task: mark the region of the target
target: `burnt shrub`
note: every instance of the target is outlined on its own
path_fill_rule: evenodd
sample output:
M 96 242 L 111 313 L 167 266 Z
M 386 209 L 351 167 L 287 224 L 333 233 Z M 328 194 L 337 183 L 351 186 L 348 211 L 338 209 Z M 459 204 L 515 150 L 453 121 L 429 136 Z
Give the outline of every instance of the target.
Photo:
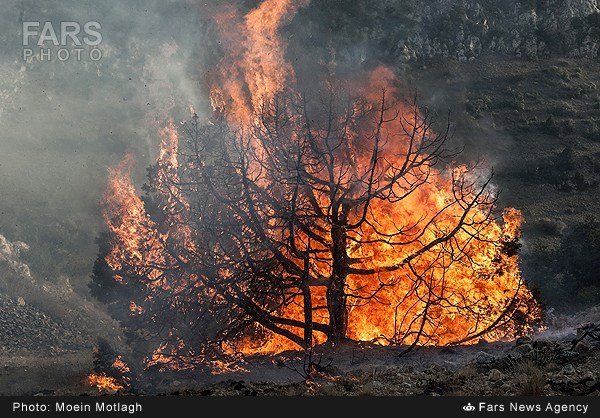
M 557 236 L 562 236 L 566 228 L 566 224 L 559 219 L 543 218 L 538 221 L 537 225 L 539 230 L 543 233 L 548 235 Z
M 559 258 L 565 266 L 566 270 L 570 273 L 577 284 L 574 289 L 580 294 L 587 292 L 586 288 L 597 288 L 598 282 L 600 278 L 600 220 L 595 216 L 589 216 L 583 221 L 576 225 L 563 241 L 559 253 Z M 596 303 L 600 302 L 600 296 L 596 295 Z
M 472 117 L 476 118 L 480 118 L 485 111 L 489 109 L 492 102 L 491 98 L 485 95 L 479 98 L 475 98 L 467 101 L 466 108 L 468 112 Z

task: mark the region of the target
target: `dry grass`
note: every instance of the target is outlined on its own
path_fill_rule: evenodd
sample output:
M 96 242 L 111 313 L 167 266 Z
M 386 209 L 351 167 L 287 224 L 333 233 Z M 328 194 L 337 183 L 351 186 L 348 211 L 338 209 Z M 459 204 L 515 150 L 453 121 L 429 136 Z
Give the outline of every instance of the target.
M 502 370 L 507 376 L 512 376 L 513 386 L 516 390 L 516 395 L 529 396 L 537 396 L 544 395 L 547 382 L 547 374 L 558 369 L 556 354 L 554 350 L 549 346 L 542 346 L 532 350 L 523 356 L 517 359 L 512 359 L 505 363 Z
M 526 396 L 539 396 L 544 395 L 544 390 L 546 383 L 546 379 L 545 374 L 534 360 L 530 359 L 523 359 L 515 364 L 514 371 L 515 375 L 519 377 L 519 395 Z

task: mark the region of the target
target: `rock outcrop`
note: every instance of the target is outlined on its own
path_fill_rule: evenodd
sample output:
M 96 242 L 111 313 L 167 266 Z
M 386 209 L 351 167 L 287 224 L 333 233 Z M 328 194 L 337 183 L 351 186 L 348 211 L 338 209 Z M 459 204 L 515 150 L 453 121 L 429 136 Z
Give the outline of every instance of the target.
M 8 240 L 5 236 L 0 234 L 0 263 L 5 265 L 20 276 L 30 280 L 32 279 L 31 272 L 28 265 L 22 262 L 20 258 L 22 252 L 29 250 L 29 247 L 26 243 L 18 241 L 12 242 Z

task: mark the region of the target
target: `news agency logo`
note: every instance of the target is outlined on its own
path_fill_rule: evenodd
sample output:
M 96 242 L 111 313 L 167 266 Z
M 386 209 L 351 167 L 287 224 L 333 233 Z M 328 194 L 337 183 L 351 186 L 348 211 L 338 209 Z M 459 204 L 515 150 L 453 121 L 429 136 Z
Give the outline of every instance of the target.
M 469 402 L 467 405 L 463 406 L 463 410 L 467 412 L 471 412 L 475 411 L 476 408 Z
M 72 60 L 81 61 L 87 60 L 98 61 L 102 58 L 102 50 L 98 47 L 102 43 L 101 24 L 95 21 L 89 21 L 82 24 L 72 21 L 62 21 L 58 23 L 34 21 L 22 21 L 22 29 L 23 61 L 37 59 L 41 61 L 51 61 L 55 60 L 62 61 Z

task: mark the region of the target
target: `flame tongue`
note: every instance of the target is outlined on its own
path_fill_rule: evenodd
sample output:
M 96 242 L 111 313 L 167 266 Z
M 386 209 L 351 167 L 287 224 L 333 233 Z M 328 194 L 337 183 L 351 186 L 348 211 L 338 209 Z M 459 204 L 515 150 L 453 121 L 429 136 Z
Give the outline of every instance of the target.
M 309 4 L 309 0 L 266 0 L 241 19 L 235 9 L 227 5 L 222 6 L 221 10 L 213 15 L 222 37 L 226 42 L 226 54 L 219 64 L 217 79 L 212 87 L 211 98 L 213 110 L 220 112 L 227 110 L 226 114 L 229 121 L 237 125 L 248 126 L 253 114 L 257 112 L 263 100 L 273 97 L 284 90 L 293 86 L 295 76 L 293 68 L 284 58 L 285 46 L 279 35 L 279 28 L 291 19 L 299 9 Z
M 159 230 L 157 223 L 151 219 L 142 200 L 137 194 L 130 175 L 134 164 L 133 154 L 128 153 L 117 167 L 109 170 L 108 186 L 103 197 L 103 214 L 105 222 L 114 239 L 114 244 L 106 258 L 107 263 L 116 273 L 115 278 L 122 283 L 123 279 L 119 274 L 123 267 L 132 267 L 136 274 L 147 279 L 147 285 L 168 288 L 172 285 L 163 281 L 164 271 L 175 262 L 166 246 L 173 244 L 191 247 L 191 232 L 181 217 L 188 205 L 176 186 L 178 179 L 177 170 L 179 166 L 177 158 L 179 140 L 174 123 L 170 120 L 168 124 L 161 132 L 162 139 L 157 164 L 156 181 L 160 184 L 165 204 L 161 209 L 171 215 L 171 228 L 167 230 Z M 141 311 L 140 307 L 133 303 L 132 311 Z
M 113 245 L 109 254 L 105 257 L 108 264 L 114 271 L 119 271 L 124 263 L 141 263 L 146 257 L 146 253 L 153 253 L 145 248 L 145 244 L 151 240 L 156 226 L 147 215 L 142 201 L 137 194 L 131 178 L 131 172 L 133 165 L 133 155 L 128 153 L 117 167 L 109 170 L 109 183 L 103 197 L 103 213 L 105 222 L 109 230 L 118 241 Z M 119 281 L 120 276 L 116 276 Z

